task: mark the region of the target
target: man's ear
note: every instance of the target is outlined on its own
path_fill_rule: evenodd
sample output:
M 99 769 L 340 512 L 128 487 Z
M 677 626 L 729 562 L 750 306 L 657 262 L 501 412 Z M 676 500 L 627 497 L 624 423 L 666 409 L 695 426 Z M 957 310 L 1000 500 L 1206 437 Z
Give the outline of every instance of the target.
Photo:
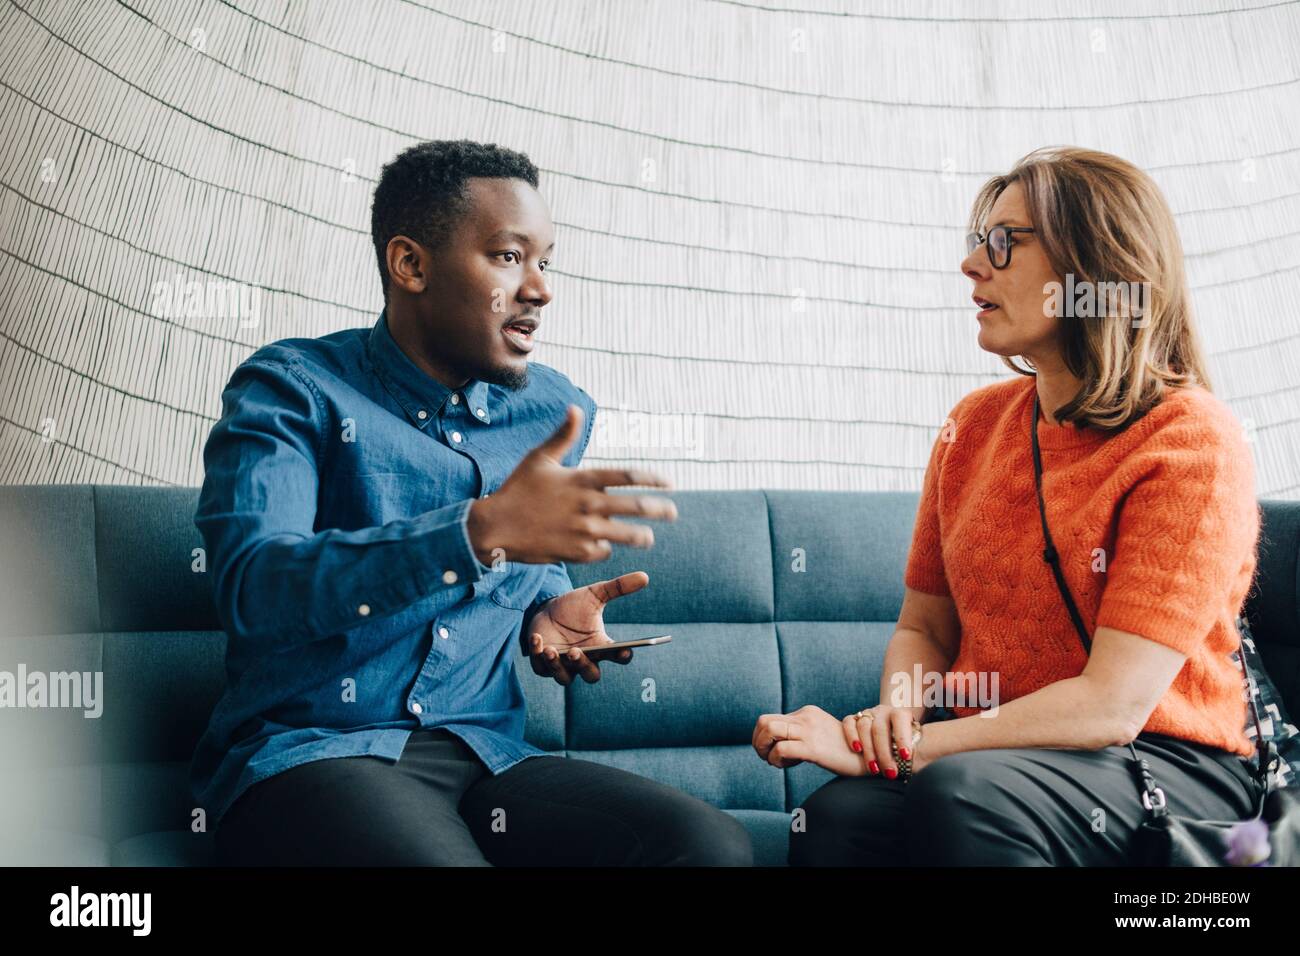
M 418 294 L 426 290 L 428 284 L 427 277 L 420 264 L 420 247 L 405 236 L 395 236 L 389 240 L 386 250 L 386 257 L 389 275 L 389 286 L 398 285 L 410 294 Z

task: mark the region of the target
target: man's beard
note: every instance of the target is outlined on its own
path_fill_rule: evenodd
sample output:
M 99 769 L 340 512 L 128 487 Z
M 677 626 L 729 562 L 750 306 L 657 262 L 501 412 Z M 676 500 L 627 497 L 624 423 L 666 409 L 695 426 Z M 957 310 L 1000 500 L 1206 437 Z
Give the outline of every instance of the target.
M 477 377 L 486 383 L 498 385 L 513 391 L 520 391 L 527 386 L 529 378 L 529 370 L 526 364 L 521 371 L 511 367 L 498 367 L 486 370 Z

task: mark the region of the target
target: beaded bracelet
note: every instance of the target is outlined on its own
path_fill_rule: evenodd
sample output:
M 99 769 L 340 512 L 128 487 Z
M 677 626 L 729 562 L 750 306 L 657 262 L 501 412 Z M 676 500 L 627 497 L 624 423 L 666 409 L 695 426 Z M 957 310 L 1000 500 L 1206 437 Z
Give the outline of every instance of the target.
M 891 753 L 899 768 L 899 774 L 898 779 L 903 782 L 907 782 L 912 774 L 912 760 L 910 756 L 906 759 L 901 758 L 896 741 L 891 738 Z M 922 735 L 920 723 L 914 719 L 912 723 L 913 733 L 909 754 L 915 754 L 915 748 Z

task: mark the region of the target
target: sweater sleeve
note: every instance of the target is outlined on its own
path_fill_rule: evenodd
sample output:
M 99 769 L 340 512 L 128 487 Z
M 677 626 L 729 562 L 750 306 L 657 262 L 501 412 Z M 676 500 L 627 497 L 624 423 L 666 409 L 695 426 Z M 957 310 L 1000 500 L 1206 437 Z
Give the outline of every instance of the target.
M 904 576 L 905 586 L 914 590 L 945 597 L 951 596 L 942 557 L 942 536 L 939 512 L 939 481 L 943 458 L 947 449 L 955 438 L 954 426 L 950 424 L 957 422 L 957 409 L 954 409 L 933 446 L 926 469 Z
M 1162 428 L 1135 461 L 1140 475 L 1121 505 L 1113 553 L 1109 558 L 1096 625 L 1137 634 L 1189 655 L 1205 640 L 1219 617 L 1233 618 L 1239 612 L 1254 573 L 1261 522 L 1254 486 L 1253 456 L 1239 426 L 1226 407 L 1196 408 Z

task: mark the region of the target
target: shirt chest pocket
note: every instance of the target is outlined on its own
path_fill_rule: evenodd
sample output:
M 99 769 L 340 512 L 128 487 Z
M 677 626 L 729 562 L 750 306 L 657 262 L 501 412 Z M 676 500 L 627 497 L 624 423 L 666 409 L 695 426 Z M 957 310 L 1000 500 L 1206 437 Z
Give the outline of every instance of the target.
M 519 563 L 501 562 L 495 569 L 484 574 L 477 586 L 477 595 L 490 594 L 491 601 L 504 608 L 523 611 L 528 608 L 537 594 L 540 583 L 541 567 Z

